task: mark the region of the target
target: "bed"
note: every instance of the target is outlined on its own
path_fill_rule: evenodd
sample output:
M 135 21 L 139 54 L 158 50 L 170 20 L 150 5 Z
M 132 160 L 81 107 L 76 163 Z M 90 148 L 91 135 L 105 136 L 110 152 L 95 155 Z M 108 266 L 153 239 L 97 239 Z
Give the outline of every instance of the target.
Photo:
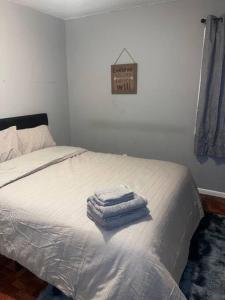
M 55 146 L 33 152 L 0 164 L 0 253 L 24 266 L 42 279 L 55 286 L 75 300 L 147 300 L 186 299 L 177 285 L 187 261 L 190 240 L 203 214 L 196 186 L 189 171 L 186 167 L 169 162 L 136 158 L 125 155 L 106 154 L 93 152 L 77 147 Z M 97 189 L 111 185 L 122 184 L 126 184 L 149 201 L 150 216 L 130 225 L 110 231 L 104 230 L 94 224 L 86 215 L 86 199 Z M 0 120 L 0 130 L 16 124 L 23 128 L 49 123 L 45 114 Z

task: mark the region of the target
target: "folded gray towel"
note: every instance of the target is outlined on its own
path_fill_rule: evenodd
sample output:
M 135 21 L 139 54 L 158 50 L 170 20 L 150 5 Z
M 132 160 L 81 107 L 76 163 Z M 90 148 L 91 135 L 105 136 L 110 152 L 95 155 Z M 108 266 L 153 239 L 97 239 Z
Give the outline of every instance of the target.
M 134 198 L 131 200 L 121 203 L 114 205 L 109 206 L 105 206 L 99 205 L 98 197 L 94 196 L 88 198 L 88 207 L 90 207 L 95 213 L 99 217 L 104 219 L 110 217 L 114 216 L 121 215 L 128 213 L 139 208 L 145 207 L 147 203 L 147 200 L 146 200 L 140 196 L 134 194 Z
M 123 226 L 149 215 L 149 210 L 147 207 L 143 207 L 122 215 L 112 216 L 114 217 L 109 217 L 104 219 L 95 214 L 95 212 L 92 207 L 88 207 L 87 212 L 88 217 L 97 224 L 108 230 L 111 230 L 115 228 Z
M 123 185 L 119 185 L 119 186 L 112 188 L 101 190 L 95 192 L 95 195 L 99 202 L 99 205 L 105 206 L 117 204 L 123 202 L 128 201 L 134 198 L 134 194 L 127 186 Z

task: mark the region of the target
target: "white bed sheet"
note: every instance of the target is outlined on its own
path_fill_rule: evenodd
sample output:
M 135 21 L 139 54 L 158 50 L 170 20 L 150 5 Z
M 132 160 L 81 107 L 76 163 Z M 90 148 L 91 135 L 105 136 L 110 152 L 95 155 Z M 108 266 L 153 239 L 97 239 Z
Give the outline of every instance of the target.
M 202 216 L 202 210 L 196 188 L 188 169 L 174 163 L 136 158 L 125 156 L 90 152 L 80 148 L 68 147 L 53 147 L 34 152 L 4 163 L 0 165 L 0 253 L 19 262 L 39 277 L 56 286 L 66 294 L 77 300 L 147 300 L 186 299 L 177 285 L 187 260 L 190 240 Z M 149 200 L 148 206 L 151 212 L 151 217 L 122 228 L 111 231 L 105 231 L 94 224 L 86 215 L 86 199 L 97 189 L 112 186 L 125 183 L 133 190 Z

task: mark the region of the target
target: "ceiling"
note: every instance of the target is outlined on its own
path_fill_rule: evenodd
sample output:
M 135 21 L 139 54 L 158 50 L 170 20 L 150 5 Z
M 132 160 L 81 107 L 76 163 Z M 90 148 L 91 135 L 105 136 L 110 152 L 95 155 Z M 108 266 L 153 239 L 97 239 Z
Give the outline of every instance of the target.
M 34 9 L 66 20 L 67 19 L 78 18 L 86 16 L 92 15 L 109 12 L 111 11 L 123 9 L 134 6 L 137 6 L 148 3 L 152 4 L 154 3 L 171 2 L 176 0 L 9 0 L 12 2 L 33 8 Z

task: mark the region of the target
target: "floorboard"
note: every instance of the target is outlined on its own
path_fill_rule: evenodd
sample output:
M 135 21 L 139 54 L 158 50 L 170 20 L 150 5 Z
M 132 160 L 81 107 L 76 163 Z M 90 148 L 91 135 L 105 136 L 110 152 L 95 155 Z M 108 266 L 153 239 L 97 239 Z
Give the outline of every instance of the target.
M 18 271 L 15 270 L 15 266 L 14 262 L 0 255 L 0 300 L 36 300 L 37 297 L 42 289 L 46 287 L 46 283 L 39 279 L 26 269 L 22 268 Z
M 205 195 L 201 194 L 200 196 L 201 198 L 203 207 L 205 212 L 218 214 L 223 215 L 225 215 L 225 198 L 218 197 L 207 195 Z

